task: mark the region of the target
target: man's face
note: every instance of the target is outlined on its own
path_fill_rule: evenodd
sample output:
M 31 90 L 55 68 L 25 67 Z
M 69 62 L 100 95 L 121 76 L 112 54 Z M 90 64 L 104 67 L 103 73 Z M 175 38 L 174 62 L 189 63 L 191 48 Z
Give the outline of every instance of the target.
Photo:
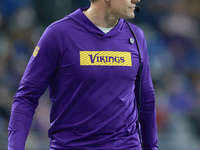
M 140 2 L 140 0 L 110 0 L 109 9 L 110 7 L 110 13 L 111 13 L 115 16 L 113 17 L 119 18 L 130 19 L 135 17 L 134 11 L 136 6 L 136 4 Z

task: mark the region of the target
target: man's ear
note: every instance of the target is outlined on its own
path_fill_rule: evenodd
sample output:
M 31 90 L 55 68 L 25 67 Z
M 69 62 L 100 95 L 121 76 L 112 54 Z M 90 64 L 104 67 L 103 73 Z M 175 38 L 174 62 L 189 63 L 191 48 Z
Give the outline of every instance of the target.
M 103 0 L 107 3 L 109 3 L 111 1 L 109 0 Z
M 104 1 L 107 5 L 108 3 L 109 5 L 111 0 L 105 0 Z

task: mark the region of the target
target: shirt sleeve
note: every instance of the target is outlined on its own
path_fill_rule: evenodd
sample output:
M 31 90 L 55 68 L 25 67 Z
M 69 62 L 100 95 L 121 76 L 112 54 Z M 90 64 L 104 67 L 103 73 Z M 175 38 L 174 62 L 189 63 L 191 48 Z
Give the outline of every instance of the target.
M 144 47 L 141 46 L 142 67 L 141 80 L 141 97 L 140 116 L 140 120 L 141 130 L 142 140 L 144 148 L 144 150 L 156 150 L 158 149 L 157 140 L 157 133 L 156 116 L 155 101 L 155 97 L 153 85 L 150 72 L 149 62 L 149 58 L 148 54 L 146 41 L 144 37 L 143 46 Z M 139 82 L 137 82 L 136 91 L 136 97 L 138 101 L 139 97 L 138 99 L 139 92 Z
M 43 34 L 36 47 L 30 59 L 23 76 L 20 83 L 19 87 L 14 97 L 8 129 L 9 130 L 8 139 L 8 150 L 22 150 L 25 148 L 25 144 L 31 125 L 33 117 L 35 110 L 38 105 L 38 101 L 40 97 L 45 91 L 51 79 L 55 73 L 57 67 L 59 55 L 59 50 L 57 44 L 56 38 L 52 28 L 48 27 Z

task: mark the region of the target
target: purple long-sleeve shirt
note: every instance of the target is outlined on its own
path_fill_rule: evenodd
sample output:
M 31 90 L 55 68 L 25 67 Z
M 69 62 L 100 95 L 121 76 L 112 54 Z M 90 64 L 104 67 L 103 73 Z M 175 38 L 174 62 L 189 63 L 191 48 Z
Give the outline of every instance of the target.
M 118 23 L 109 33 L 105 34 L 88 19 L 83 13 L 83 8 L 78 10 L 62 19 L 50 25 L 45 31 L 38 43 L 31 57 L 14 98 L 9 125 L 8 150 L 20 150 L 24 149 L 26 141 L 33 117 L 39 99 L 49 85 L 50 98 L 52 102 L 52 106 L 50 116 L 50 128 L 48 133 L 50 140 L 50 145 L 51 149 L 107 149 L 124 149 L 137 150 L 141 149 L 137 129 L 137 107 L 136 100 L 138 96 L 137 92 L 138 90 L 137 78 L 139 67 L 139 55 L 135 42 L 132 44 L 129 39 L 134 37 L 124 20 L 120 19 Z M 155 99 L 152 82 L 150 74 L 147 47 L 144 35 L 141 29 L 131 23 L 131 26 L 136 35 L 141 52 L 142 66 L 142 82 L 141 113 L 140 118 L 142 138 L 145 150 L 157 150 L 157 131 L 156 122 Z

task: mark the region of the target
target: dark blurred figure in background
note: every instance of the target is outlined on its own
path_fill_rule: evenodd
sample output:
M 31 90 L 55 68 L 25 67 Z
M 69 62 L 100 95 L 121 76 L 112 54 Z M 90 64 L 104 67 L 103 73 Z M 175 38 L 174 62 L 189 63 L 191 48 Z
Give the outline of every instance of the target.
M 199 7 L 200 5 L 200 0 L 175 0 L 171 1 L 167 0 L 160 1 L 154 0 L 150 2 L 144 1 L 139 5 L 143 7 L 142 12 L 135 17 L 134 22 L 142 28 L 147 38 L 147 43 L 149 51 L 151 70 L 156 94 L 158 134 L 158 143 L 161 150 L 199 150 L 200 130 L 200 63 L 200 11 Z M 63 17 L 77 8 L 88 6 L 88 0 L 69 0 L 65 1 L 55 0 L 50 0 L 45 4 L 45 0 L 17 0 L 0 0 L 0 132 L 0 144 L 2 149 L 7 149 L 7 134 L 8 121 L 14 94 L 18 87 L 19 82 L 29 59 L 38 40 L 46 27 L 52 22 Z M 45 95 L 41 98 L 39 107 L 37 108 L 26 147 L 28 149 L 49 149 L 48 145 L 49 141 L 47 135 L 49 121 L 48 116 L 51 105 L 48 99 L 48 90 Z M 44 16 L 50 13 L 53 17 Z M 57 4 L 52 6 L 50 4 Z

